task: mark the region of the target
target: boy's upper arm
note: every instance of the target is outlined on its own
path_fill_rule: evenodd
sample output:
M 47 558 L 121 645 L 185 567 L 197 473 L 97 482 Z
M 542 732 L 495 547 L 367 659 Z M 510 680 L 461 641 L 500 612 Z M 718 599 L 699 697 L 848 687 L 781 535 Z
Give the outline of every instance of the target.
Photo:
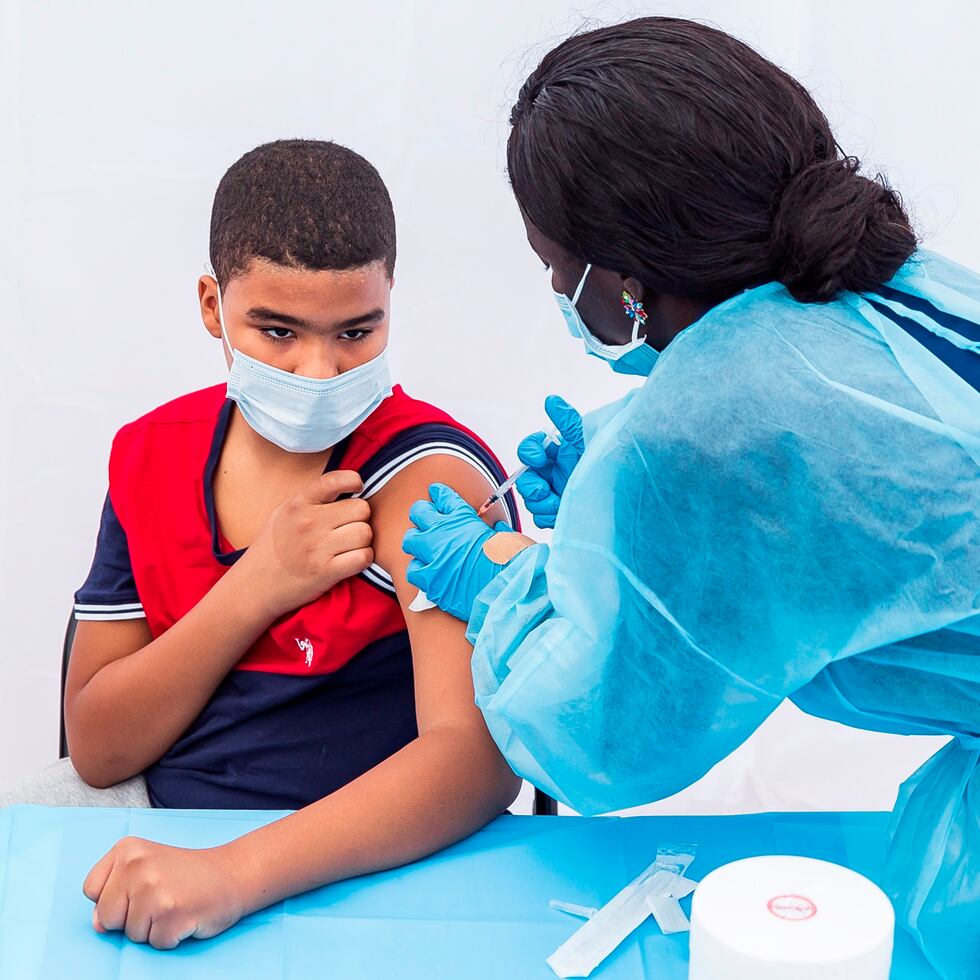
M 431 483 L 443 483 L 453 488 L 475 508 L 479 508 L 495 488 L 469 463 L 445 454 L 424 458 L 408 466 L 371 498 L 375 553 L 377 562 L 392 578 L 408 627 L 414 665 L 416 706 L 420 734 L 440 722 L 483 722 L 475 705 L 470 666 L 472 648 L 465 638 L 466 624 L 437 608 L 417 614 L 408 609 L 418 590 L 407 581 L 406 574 L 410 559 L 402 549 L 402 540 L 410 525 L 409 510 L 416 501 L 427 498 Z M 490 525 L 509 518 L 504 507 L 498 502 L 485 517 Z
M 79 621 L 75 632 L 66 681 L 66 710 L 70 710 L 72 700 L 83 687 L 104 667 L 110 663 L 136 652 L 152 642 L 152 636 L 145 618 L 114 621 Z

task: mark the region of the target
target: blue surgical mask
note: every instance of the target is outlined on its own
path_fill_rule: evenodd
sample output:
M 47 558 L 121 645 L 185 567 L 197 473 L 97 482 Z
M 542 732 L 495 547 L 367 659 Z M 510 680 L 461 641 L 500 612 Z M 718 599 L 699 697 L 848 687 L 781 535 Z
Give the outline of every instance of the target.
M 555 299 L 564 317 L 569 331 L 572 336 L 583 341 L 587 353 L 604 360 L 618 373 L 640 376 L 650 376 L 660 353 L 646 343 L 645 336 L 639 336 L 640 322 L 635 318 L 632 341 L 624 345 L 608 345 L 603 343 L 589 331 L 576 306 L 592 264 L 588 263 L 571 299 L 563 293 L 554 292 Z
M 234 349 L 230 342 L 224 320 L 220 284 L 218 290 L 218 313 L 223 339 L 229 350 L 232 361 L 227 388 L 227 396 L 235 401 L 243 417 L 252 429 L 268 441 L 289 452 L 300 453 L 321 452 L 338 444 L 367 419 L 393 391 L 385 351 L 366 363 L 333 378 L 317 379 L 299 376 L 264 363 Z

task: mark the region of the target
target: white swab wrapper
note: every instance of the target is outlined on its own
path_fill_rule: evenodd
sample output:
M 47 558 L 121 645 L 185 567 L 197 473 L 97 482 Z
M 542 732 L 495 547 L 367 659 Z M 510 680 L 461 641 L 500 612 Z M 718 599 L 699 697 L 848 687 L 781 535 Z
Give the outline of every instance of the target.
M 646 900 L 649 909 L 664 935 L 668 935 L 681 932 L 690 931 L 690 922 L 676 898 L 672 896 L 658 895 L 649 895 Z
M 546 960 L 548 964 L 560 978 L 586 977 L 628 936 L 650 915 L 646 900 L 648 895 L 668 893 L 676 875 L 661 868 L 656 861 L 601 908 Z
M 430 600 L 424 592 L 419 591 L 416 597 L 409 606 L 409 610 L 413 612 L 420 612 L 436 608 L 436 604 Z

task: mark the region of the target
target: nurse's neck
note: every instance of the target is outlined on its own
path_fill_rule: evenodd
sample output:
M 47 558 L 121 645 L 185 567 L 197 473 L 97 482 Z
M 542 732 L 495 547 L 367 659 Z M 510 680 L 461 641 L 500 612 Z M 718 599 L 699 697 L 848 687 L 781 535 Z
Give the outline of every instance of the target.
M 663 293 L 648 294 L 643 304 L 648 316 L 645 324 L 647 342 L 656 349 L 660 351 L 664 350 L 677 335 L 697 321 L 718 303 L 668 295 Z

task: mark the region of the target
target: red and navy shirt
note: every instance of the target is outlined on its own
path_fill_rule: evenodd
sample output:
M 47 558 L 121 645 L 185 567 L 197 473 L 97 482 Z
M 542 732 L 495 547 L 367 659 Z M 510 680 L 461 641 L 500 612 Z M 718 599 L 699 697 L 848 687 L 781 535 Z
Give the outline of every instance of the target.
M 219 686 L 197 719 L 145 774 L 153 806 L 203 808 L 299 808 L 325 796 L 372 768 L 417 736 L 411 652 L 405 622 L 389 575 L 375 564 L 360 575 L 342 581 L 317 600 L 275 621 Z M 106 621 L 144 617 L 155 639 L 192 609 L 244 552 L 231 549 L 217 524 L 212 482 L 234 406 L 221 385 L 181 397 L 122 429 L 113 441 L 108 487 L 92 570 L 75 597 L 76 619 Z M 436 408 L 413 399 L 399 388 L 345 441 L 334 448 L 326 470 L 351 469 L 360 472 L 368 498 L 405 467 L 428 455 L 450 455 L 470 462 L 495 487 L 506 477 L 497 459 L 477 436 Z M 518 527 L 514 499 L 507 498 L 513 526 Z

